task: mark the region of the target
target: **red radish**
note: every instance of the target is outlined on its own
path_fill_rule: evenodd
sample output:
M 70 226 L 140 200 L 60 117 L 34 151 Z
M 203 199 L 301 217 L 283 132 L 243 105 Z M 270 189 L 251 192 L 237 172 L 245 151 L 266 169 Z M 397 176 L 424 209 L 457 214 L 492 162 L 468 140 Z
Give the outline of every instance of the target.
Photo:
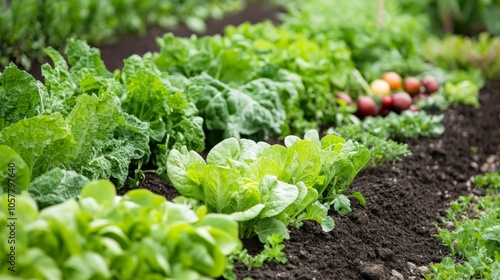
M 382 106 L 385 108 L 389 108 L 391 107 L 393 103 L 393 99 L 392 96 L 384 96 L 381 100 Z
M 415 95 L 419 93 L 420 91 L 420 86 L 421 86 L 420 82 L 417 78 L 413 77 L 407 77 L 404 81 L 403 87 L 404 91 L 411 95 Z
M 382 80 L 384 80 L 389 83 L 391 90 L 396 90 L 400 88 L 402 84 L 402 79 L 400 75 L 398 73 L 394 72 L 387 72 L 382 76 Z
M 363 96 L 358 99 L 357 104 L 357 112 L 358 116 L 362 118 L 368 116 L 374 116 L 376 112 L 376 106 L 374 101 L 371 97 L 365 96 Z
M 418 112 L 419 110 L 419 109 L 418 105 L 412 104 L 411 106 L 410 104 L 409 110 L 413 111 L 414 112 Z
M 436 92 L 439 90 L 440 86 L 436 79 L 432 76 L 427 76 L 423 78 L 422 83 L 425 89 L 426 93 L 431 94 Z
M 338 92 L 334 95 L 339 99 L 342 100 L 348 105 L 352 104 L 353 102 L 352 98 L 346 93 L 344 92 Z
M 393 101 L 392 108 L 398 113 L 407 109 L 409 109 L 412 104 L 412 100 L 411 96 L 407 93 L 403 92 L 402 92 L 397 93 L 392 95 L 393 99 Z

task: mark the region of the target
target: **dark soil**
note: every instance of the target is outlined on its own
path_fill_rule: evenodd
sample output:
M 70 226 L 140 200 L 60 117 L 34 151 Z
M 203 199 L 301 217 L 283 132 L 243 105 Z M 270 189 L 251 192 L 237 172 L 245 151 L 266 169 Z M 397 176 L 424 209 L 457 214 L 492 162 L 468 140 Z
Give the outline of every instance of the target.
M 261 268 L 248 271 L 242 264 L 237 264 L 236 272 L 239 278 L 250 277 L 258 279 L 389 279 L 398 272 L 407 279 L 418 274 L 416 267 L 426 266 L 443 258 L 449 250 L 434 236 L 437 232 L 433 223 L 439 222 L 450 202 L 461 195 L 474 192 L 471 177 L 485 172 L 500 170 L 500 85 L 489 85 L 480 93 L 481 109 L 459 106 L 445 112 L 444 124 L 447 131 L 440 137 L 407 141 L 413 154 L 397 162 L 362 171 L 352 184 L 350 192 L 360 191 L 367 200 L 366 209 L 355 204 L 351 213 L 343 217 L 331 212 L 336 224 L 333 232 L 325 233 L 315 223 L 306 223 L 299 229 L 291 229 L 291 239 L 286 241 L 284 251 L 289 260 L 288 264 L 266 264 Z M 158 50 L 154 38 L 165 31 L 153 28 L 146 37 L 125 37 L 115 45 L 101 47 L 104 61 L 110 70 L 122 67 L 123 59 L 134 53 L 140 54 Z M 249 7 L 245 12 L 230 16 L 222 21 L 209 21 L 207 34 L 220 33 L 227 24 L 236 24 L 249 20 L 253 22 L 268 18 L 276 19 L 275 14 L 279 10 L 258 5 Z M 140 187 L 149 189 L 170 199 L 176 195 L 175 189 L 161 178 L 149 173 Z M 245 241 L 248 252 L 258 252 L 262 245 L 254 240 Z M 189 31 L 182 27 L 173 32 L 178 35 L 190 35 Z M 119 193 L 124 193 L 128 188 L 122 188 Z M 32 73 L 40 68 L 35 66 Z

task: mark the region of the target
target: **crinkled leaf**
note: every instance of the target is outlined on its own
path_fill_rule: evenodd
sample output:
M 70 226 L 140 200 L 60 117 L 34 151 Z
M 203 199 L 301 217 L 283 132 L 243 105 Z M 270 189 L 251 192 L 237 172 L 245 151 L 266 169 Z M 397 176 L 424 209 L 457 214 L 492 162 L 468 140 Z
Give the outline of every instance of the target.
M 18 69 L 17 66 L 12 63 L 6 67 L 0 75 L 0 131 L 4 128 L 10 126 L 18 121 L 38 115 L 38 107 L 42 94 L 41 92 L 45 90 L 44 86 L 32 76 L 26 72 Z
M 28 166 L 31 172 L 31 178 L 34 179 L 51 169 L 55 167 L 67 165 L 73 161 L 76 147 L 76 143 L 70 130 L 70 127 L 60 114 L 55 114 L 51 115 L 42 115 L 27 119 L 22 120 L 2 130 L 0 134 L 0 143 L 8 145 L 21 156 Z
M 44 208 L 56 204 L 61 203 L 71 198 L 76 198 L 79 196 L 83 186 L 89 182 L 88 178 L 73 171 L 64 170 L 59 168 L 55 168 L 35 179 L 29 186 L 28 191 L 36 201 L 40 208 Z

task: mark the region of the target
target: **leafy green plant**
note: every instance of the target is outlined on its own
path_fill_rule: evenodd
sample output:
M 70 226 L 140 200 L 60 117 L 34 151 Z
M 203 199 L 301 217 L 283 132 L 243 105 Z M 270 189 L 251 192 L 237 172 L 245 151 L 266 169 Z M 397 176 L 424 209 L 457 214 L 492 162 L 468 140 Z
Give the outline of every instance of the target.
M 42 1 L 30 0 L 18 0 L 14 1 L 4 0 L 2 4 L 2 12 L 0 16 L 0 45 L 2 52 L 0 59 L 0 66 L 6 66 L 11 59 L 29 69 L 33 60 L 39 60 L 43 55 L 43 49 L 48 46 L 52 46 L 58 49 L 64 46 L 67 38 L 83 39 L 93 43 L 111 42 L 117 35 L 145 33 L 148 27 L 156 25 L 166 28 L 172 28 L 184 22 L 189 28 L 197 32 L 203 32 L 206 27 L 204 19 L 211 18 L 221 18 L 224 14 L 241 10 L 247 2 L 243 0 L 211 0 L 207 1 L 193 0 L 152 1 L 126 0 L 101 1 L 97 0 L 71 0 L 67 1 L 51 0 Z
M 288 260 L 282 250 L 284 249 L 283 239 L 284 238 L 280 235 L 271 234 L 273 235 L 268 236 L 265 242 L 263 250 L 254 256 L 250 255 L 246 249 L 244 249 L 238 252 L 233 254 L 229 256 L 228 266 L 224 275 L 224 279 L 238 279 L 233 271 L 235 262 L 240 262 L 247 266 L 249 270 L 255 268 L 259 268 L 266 262 L 286 263 Z
M 139 177 L 141 166 L 150 161 L 154 163 L 157 157 L 150 158 L 151 152 L 155 155 L 175 147 L 187 146 L 200 152 L 204 147 L 203 120 L 197 116 L 198 111 L 193 103 L 187 101 L 183 93 L 164 80 L 154 65 L 149 66 L 137 55 L 127 59 L 123 71 L 114 75 L 108 71 L 100 57 L 99 50 L 90 47 L 83 41 L 69 40 L 65 51 L 70 67 L 62 55 L 52 48 L 45 49 L 53 61 L 53 67 L 46 63 L 42 68 L 45 85 L 11 63 L 0 76 L 0 99 L 5 106 L 0 107 L 0 144 L 14 151 L 6 151 L 12 161 L 19 156 L 23 161 L 16 160 L 20 173 L 24 162 L 29 176 L 18 176 L 21 188 L 26 189 L 25 179 L 37 180 L 37 190 L 32 192 L 40 207 L 64 201 L 69 195 L 76 196 L 83 185 L 81 180 L 60 182 L 60 175 L 70 171 L 74 171 L 90 179 L 111 179 L 121 187 L 128 177 L 130 167 L 136 168 L 135 173 Z M 40 189 L 41 185 L 50 189 Z M 2 180 L 9 179 L 2 175 Z
M 473 73 L 480 70 L 483 78 L 496 81 L 500 80 L 500 38 L 486 33 L 481 33 L 476 39 L 458 35 L 448 35 L 441 39 L 428 39 L 423 46 L 427 58 L 435 64 L 450 70 L 459 70 Z
M 500 257 L 499 253 L 500 247 L 500 241 L 498 220 L 500 219 L 500 201 L 499 197 L 500 181 L 500 176 L 496 173 L 487 173 L 475 178 L 476 186 L 487 189 L 487 195 L 476 200 L 472 200 L 472 196 L 462 196 L 456 201 L 452 203 L 452 208 L 447 211 L 448 215 L 447 220 L 452 222 L 454 226 L 454 230 L 446 229 L 439 229 L 438 237 L 448 246 L 453 256 L 444 258 L 440 263 L 431 264 L 432 275 L 426 275 L 426 279 L 476 279 L 477 277 L 487 279 L 498 279 L 500 276 Z
M 376 166 L 391 161 L 397 160 L 402 156 L 411 154 L 407 144 L 399 143 L 393 140 L 403 140 L 408 138 L 429 137 L 433 137 L 441 135 L 444 131 L 444 127 L 441 123 L 444 115 L 429 115 L 425 111 L 417 112 L 406 111 L 401 114 L 397 114 L 392 112 L 386 117 L 376 116 L 378 117 L 368 117 L 359 123 L 328 129 L 327 134 L 335 134 L 351 140 L 359 142 L 369 148 L 371 166 Z
M 333 220 L 326 214 L 332 203 L 336 211 L 342 214 L 350 213 L 350 201 L 344 193 L 356 175 L 369 159 L 367 148 L 354 142 L 331 135 L 320 139 L 316 130 L 307 132 L 303 140 L 295 136 L 285 137 L 285 146 L 275 145 L 243 139 L 228 138 L 217 145 L 208 153 L 206 161 L 199 155 L 184 148 L 180 150 L 172 149 L 167 161 L 168 178 L 181 195 L 200 201 L 207 206 L 209 212 L 229 214 L 240 223 L 240 237 L 247 238 L 257 234 L 262 243 L 272 234 L 279 234 L 288 239 L 287 226 L 300 226 L 303 220 L 313 220 L 322 225 L 323 230 L 328 231 L 333 230 Z M 362 198 L 356 193 L 355 198 Z
M 129 279 L 133 278 L 150 279 L 208 279 L 220 277 L 225 269 L 228 255 L 241 249 L 241 243 L 238 237 L 238 224 L 227 215 L 205 213 L 207 208 L 201 207 L 194 211 L 187 206 L 169 202 L 163 197 L 153 194 L 146 190 L 133 190 L 121 197 L 116 196 L 114 186 L 107 180 L 89 182 L 81 191 L 80 200 L 70 199 L 60 204 L 39 211 L 34 201 L 28 194 L 24 193 L 16 197 L 16 273 L 8 272 L 10 245 L 4 241 L 0 248 L 1 256 L 0 275 L 17 279 Z M 10 234 L 10 229 L 7 225 L 8 210 L 6 195 L 3 195 L 0 211 L 0 235 L 5 241 Z

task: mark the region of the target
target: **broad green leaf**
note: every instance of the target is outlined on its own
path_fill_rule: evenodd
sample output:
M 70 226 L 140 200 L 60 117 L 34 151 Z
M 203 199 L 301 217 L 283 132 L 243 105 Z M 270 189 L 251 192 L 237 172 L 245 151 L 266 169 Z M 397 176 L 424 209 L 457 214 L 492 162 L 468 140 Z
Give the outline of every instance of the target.
M 285 173 L 283 179 L 285 182 L 294 183 L 301 181 L 307 186 L 311 186 L 318 176 L 321 170 L 320 151 L 318 147 L 313 142 L 305 140 L 299 140 L 292 146 L 288 148 L 287 153 L 290 155 L 287 159 L 287 164 L 285 168 Z
M 50 255 L 49 255 L 38 248 L 32 248 L 25 253 L 23 258 L 18 260 L 18 266 L 17 271 L 19 271 L 19 276 L 28 278 L 41 279 L 53 279 L 55 280 L 64 279 L 62 270 Z
M 197 225 L 198 229 L 204 228 L 209 232 L 207 232 L 215 242 L 213 245 L 219 249 L 223 254 L 227 255 L 236 250 L 242 246 L 238 236 L 238 223 L 233 220 L 226 215 L 216 214 L 207 214 Z
M 88 178 L 73 171 L 64 170 L 59 168 L 55 168 L 33 180 L 29 186 L 28 191 L 36 201 L 40 209 L 53 205 L 61 203 L 71 198 L 78 198 L 83 187 L 89 182 Z
M 76 143 L 70 130 L 70 127 L 60 114 L 55 114 L 51 115 L 42 115 L 27 119 L 22 120 L 4 129 L 0 133 L 0 143 L 5 144 L 13 149 L 21 156 L 28 166 L 31 172 L 31 178 L 34 179 L 53 168 L 67 165 L 73 161 L 76 145 Z
M 202 166 L 206 165 L 202 157 L 197 153 L 193 151 L 188 151 L 186 147 L 184 147 L 179 151 L 175 149 L 170 152 L 167 161 L 168 178 L 179 192 L 182 195 L 199 200 L 203 200 L 203 191 L 200 185 L 201 179 L 196 176 L 196 173 L 190 172 L 191 167 L 196 163 L 200 164 L 198 169 L 193 169 L 203 172 Z
M 100 255 L 93 252 L 87 251 L 80 255 L 72 255 L 69 259 L 65 261 L 64 265 L 65 275 L 69 278 L 77 280 L 96 279 L 107 279 L 111 278 L 111 273 L 104 258 Z
M 322 143 L 321 145 L 319 134 L 317 130 L 309 130 L 305 133 L 304 138 L 304 140 L 308 140 L 314 143 L 318 148 L 322 148 Z
M 334 229 L 334 222 L 332 218 L 328 215 L 328 211 L 329 209 L 328 204 L 323 205 L 319 201 L 315 201 L 315 202 L 309 205 L 306 209 L 306 213 L 304 217 L 301 218 L 304 220 L 313 220 L 317 222 L 321 225 L 323 231 L 328 232 Z
M 109 94 L 105 94 L 101 97 L 86 95 L 82 95 L 77 98 L 76 105 L 67 117 L 67 121 L 71 127 L 71 131 L 77 143 L 76 152 L 78 162 L 88 162 L 92 157 L 92 151 L 99 141 L 105 141 L 109 138 L 112 138 L 112 133 L 116 127 L 126 124 L 124 115 L 120 112 L 118 102 L 114 97 Z
M 102 203 L 111 203 L 114 201 L 116 194 L 116 189 L 114 185 L 110 182 L 106 180 L 99 180 L 97 181 L 92 181 L 84 186 L 81 192 L 81 197 L 83 198 L 90 197 L 94 198 L 97 202 Z
M 279 235 L 280 234 L 282 235 L 284 239 L 288 239 L 290 238 L 289 233 L 287 229 L 285 224 L 282 222 L 273 218 L 263 218 L 265 219 L 261 219 L 256 223 L 255 227 L 255 231 L 257 234 L 261 243 L 265 243 L 266 239 L 273 234 Z
M 341 137 L 334 135 L 325 135 L 321 140 L 321 149 L 325 150 L 332 146 L 333 145 L 339 144 L 343 144 L 347 141 Z
M 16 194 L 20 194 L 22 191 L 27 189 L 29 185 L 31 180 L 30 175 L 30 171 L 26 163 L 19 154 L 16 153 L 13 149 L 8 146 L 4 145 L 0 145 L 0 153 L 2 156 L 0 159 L 0 183 L 2 187 L 0 190 L 0 194 L 3 193 L 9 193 Z
M 265 205 L 265 207 L 260 214 L 262 218 L 275 216 L 279 214 L 296 200 L 298 195 L 298 188 L 294 185 L 288 184 L 278 180 L 276 176 L 266 175 L 262 180 L 259 185 L 259 189 L 262 197 L 262 200 Z
M 292 146 L 301 139 L 297 136 L 293 135 L 288 135 L 290 136 L 285 137 L 284 142 L 285 146 L 288 148 Z
M 45 87 L 38 81 L 28 73 L 17 68 L 12 62 L 0 75 L 0 131 L 4 128 L 10 126 L 18 121 L 36 116 L 39 113 L 37 108 L 40 102 L 42 91 L 45 91 Z
M 154 194 L 150 191 L 146 189 L 135 189 L 137 190 L 132 190 L 127 192 L 124 196 L 123 198 L 129 201 L 136 203 L 141 206 L 146 207 L 158 207 L 167 200 L 166 199 L 166 198 L 160 195 Z
M 239 173 L 231 169 L 215 166 L 208 165 L 203 172 L 202 182 L 204 195 L 204 201 L 209 209 L 209 211 L 213 211 L 216 213 L 224 213 L 228 214 L 234 212 L 235 203 L 235 199 L 233 196 L 243 185 L 243 180 Z
M 250 220 L 258 216 L 265 207 L 265 204 L 260 203 L 253 206 L 243 211 L 231 213 L 230 215 L 234 220 L 239 222 L 246 221 Z

